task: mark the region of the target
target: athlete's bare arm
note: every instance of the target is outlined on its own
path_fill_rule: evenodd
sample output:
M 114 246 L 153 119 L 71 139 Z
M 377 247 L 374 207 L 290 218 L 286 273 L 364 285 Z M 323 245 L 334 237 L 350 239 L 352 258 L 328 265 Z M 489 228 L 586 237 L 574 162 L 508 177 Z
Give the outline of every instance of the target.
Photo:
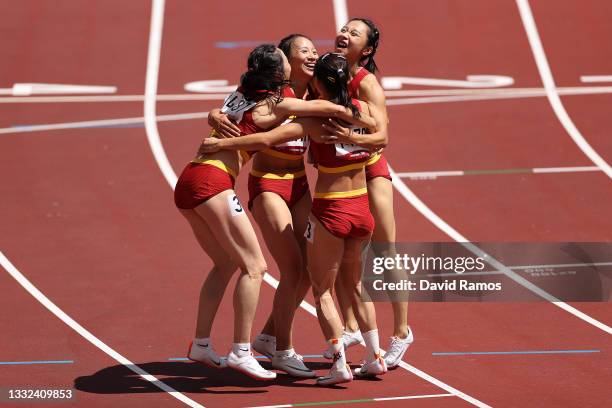
M 208 138 L 204 139 L 200 147 L 199 154 L 206 153 L 212 153 L 221 150 L 245 150 L 250 151 L 263 150 L 272 146 L 303 137 L 306 133 L 306 128 L 312 126 L 304 124 L 308 122 L 308 118 L 304 118 L 281 126 L 276 127 L 269 131 L 252 134 L 234 138 L 227 138 L 223 139 L 215 138 Z
M 388 118 L 386 108 L 386 99 L 382 88 L 374 75 L 368 75 L 361 81 L 359 91 L 359 98 L 367 103 L 370 110 L 370 115 L 376 120 L 376 131 L 369 134 L 361 134 L 353 133 L 347 128 L 334 121 L 323 125 L 331 137 L 324 138 L 326 143 L 343 142 L 356 144 L 371 149 L 375 149 L 385 147 L 388 143 Z
M 363 113 L 359 118 L 354 118 L 351 109 L 326 100 L 316 100 L 306 101 L 295 98 L 285 98 L 277 105 L 275 110 L 288 116 L 292 115 L 310 117 L 334 117 L 345 121 L 360 127 L 365 127 L 375 131 L 377 130 L 376 120 L 368 115 Z

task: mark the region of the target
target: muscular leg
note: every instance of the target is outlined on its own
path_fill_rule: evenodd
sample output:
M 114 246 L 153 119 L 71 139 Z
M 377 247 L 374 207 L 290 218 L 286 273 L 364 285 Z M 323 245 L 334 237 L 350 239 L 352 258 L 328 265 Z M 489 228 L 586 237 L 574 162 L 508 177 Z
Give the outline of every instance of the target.
M 293 222 L 295 235 L 300 247 L 302 255 L 302 262 L 301 278 L 297 289 L 296 290 L 296 302 L 295 307 L 297 309 L 311 287 L 309 275 L 306 266 L 306 240 L 304 236 L 311 207 L 312 199 L 308 191 L 294 206 L 292 209 Z
M 390 245 L 389 249 L 394 255 L 395 251 L 393 245 L 396 239 L 396 230 L 393 206 L 393 187 L 391 181 L 382 177 L 376 177 L 367 182 L 370 209 L 376 224 L 372 239 L 373 243 L 377 246 L 386 243 Z M 408 333 L 408 302 L 404 301 L 392 301 L 392 305 L 394 318 L 394 331 L 393 335 L 404 339 Z
M 342 325 L 332 297 L 334 283 L 341 261 L 344 248 L 344 241 L 330 234 L 312 214 L 310 218 L 312 225 L 310 233 L 313 239 L 307 242 L 307 264 L 317 311 L 317 317 L 326 340 L 342 338 Z
M 179 210 L 189 223 L 201 247 L 213 261 L 214 265 L 203 284 L 200 292 L 195 337 L 198 338 L 209 338 L 213 322 L 226 288 L 230 280 L 232 275 L 237 268 L 223 248 L 216 241 L 212 232 L 204 220 L 193 210 L 184 210 Z
M 291 339 L 291 328 L 295 311 L 296 297 L 296 290 L 301 280 L 303 261 L 299 243 L 295 237 L 292 220 L 292 214 L 284 201 L 276 193 L 264 192 L 253 201 L 253 215 L 259 226 L 269 249 L 280 270 L 280 281 L 274 297 L 273 310 L 262 333 L 276 336 L 277 350 L 287 350 L 292 348 Z
M 241 274 L 237 282 L 233 297 L 234 313 L 234 343 L 250 343 L 250 334 L 258 300 L 262 280 L 267 267 L 253 228 L 243 209 L 239 212 L 232 212 L 228 199 L 236 194 L 232 190 L 227 190 L 213 197 L 194 209 L 206 221 L 219 244 L 231 257 L 241 270 Z
M 361 295 L 361 274 L 362 272 L 361 251 L 364 241 L 353 239 L 345 239 L 345 247 L 344 256 L 342 260 L 342 284 L 344 292 L 349 295 L 350 300 L 352 307 L 355 312 L 355 316 L 362 333 L 377 329 L 375 309 L 373 302 L 363 302 Z

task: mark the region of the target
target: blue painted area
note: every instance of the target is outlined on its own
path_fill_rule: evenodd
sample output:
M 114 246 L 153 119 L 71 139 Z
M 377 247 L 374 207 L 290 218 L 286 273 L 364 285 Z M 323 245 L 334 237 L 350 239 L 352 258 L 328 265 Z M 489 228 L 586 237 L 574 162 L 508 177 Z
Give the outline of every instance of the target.
M 586 350 L 544 350 L 522 351 L 503 351 L 481 352 L 433 352 L 432 355 L 435 356 L 450 356 L 473 355 L 522 355 L 545 354 L 564 354 L 587 353 L 599 353 L 601 350 L 593 349 L 588 349 Z
M 279 41 L 263 40 L 248 40 L 244 41 L 219 41 L 214 43 L 216 48 L 226 49 L 247 48 L 252 48 L 261 44 L 268 43 L 276 44 Z M 313 39 L 314 46 L 329 46 L 334 45 L 334 39 Z
M 183 357 L 179 357 L 175 358 L 168 358 L 168 361 L 191 361 L 187 358 Z M 318 355 L 303 355 L 304 358 L 320 358 L 324 357 L 320 354 L 316 354 Z M 267 359 L 267 357 L 259 355 L 254 357 L 257 359 Z
M 75 362 L 72 360 L 39 360 L 37 361 L 10 361 L 0 362 L 0 365 L 23 365 L 44 364 L 72 364 Z

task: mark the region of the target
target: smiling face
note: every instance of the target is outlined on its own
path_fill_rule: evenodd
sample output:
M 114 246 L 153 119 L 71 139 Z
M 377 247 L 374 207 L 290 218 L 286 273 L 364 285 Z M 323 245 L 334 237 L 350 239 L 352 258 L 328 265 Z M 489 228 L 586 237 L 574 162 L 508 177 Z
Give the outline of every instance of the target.
M 335 41 L 335 52 L 339 53 L 345 56 L 351 65 L 372 53 L 372 47 L 367 45 L 368 41 L 369 27 L 361 21 L 357 20 L 352 20 L 342 27 L 337 34 Z
M 289 62 L 291 66 L 292 80 L 298 80 L 298 76 L 303 78 L 307 81 L 312 77 L 315 63 L 318 58 L 318 53 L 313 43 L 309 39 L 302 37 L 296 37 L 291 44 L 289 59 Z

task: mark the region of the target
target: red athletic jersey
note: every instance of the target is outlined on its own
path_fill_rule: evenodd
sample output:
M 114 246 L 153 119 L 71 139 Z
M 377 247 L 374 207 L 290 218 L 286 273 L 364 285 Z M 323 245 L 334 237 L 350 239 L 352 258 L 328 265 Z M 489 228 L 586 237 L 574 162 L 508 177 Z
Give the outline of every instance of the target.
M 310 141 L 310 148 L 311 154 L 315 165 L 319 166 L 322 172 L 321 167 L 330 168 L 337 168 L 358 163 L 364 163 L 370 158 L 370 151 L 367 149 L 358 145 L 338 143 L 334 144 L 323 144 Z M 368 133 L 368 129 L 364 128 L 351 127 L 355 133 Z M 352 98 L 352 103 L 360 111 L 362 111 L 361 106 L 358 100 Z
M 359 86 L 364 77 L 371 73 L 368 70 L 362 67 L 356 74 L 348 83 L 348 89 L 349 97 L 353 98 L 358 99 L 359 95 Z
M 297 140 L 293 140 L 271 147 L 270 149 L 275 151 L 297 157 L 301 156 L 305 153 L 307 149 L 308 143 L 305 138 L 302 138 Z M 291 87 L 287 86 L 288 87 L 283 88 L 283 98 L 296 98 L 296 95 Z M 280 125 L 292 122 L 291 121 L 296 117 L 292 116 Z

